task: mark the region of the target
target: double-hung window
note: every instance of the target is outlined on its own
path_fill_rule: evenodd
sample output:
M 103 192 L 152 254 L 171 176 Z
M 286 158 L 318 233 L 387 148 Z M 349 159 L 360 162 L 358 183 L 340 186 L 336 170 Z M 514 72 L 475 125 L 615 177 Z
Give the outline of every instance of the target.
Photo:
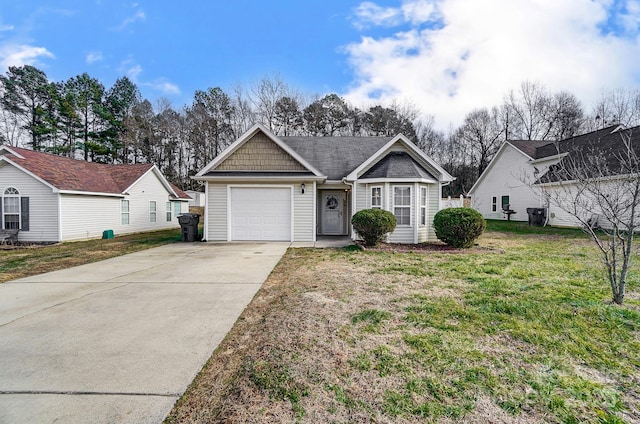
M 166 221 L 169 222 L 172 220 L 172 211 L 171 202 L 166 202 Z
M 371 190 L 371 208 L 382 208 L 382 187 L 372 187 Z
M 20 229 L 20 218 L 21 214 L 20 205 L 20 193 L 16 188 L 10 187 L 4 191 L 2 209 L 3 229 Z
M 426 225 L 427 205 L 427 188 L 425 187 L 420 187 L 420 223 L 421 227 Z
M 492 211 L 495 212 L 497 211 L 497 197 L 493 196 L 495 197 L 492 197 Z
M 121 224 L 126 225 L 128 225 L 130 222 L 129 200 L 121 200 Z
M 393 205 L 394 203 L 393 212 L 398 226 L 411 226 L 411 187 L 405 186 L 395 186 L 393 189 L 394 196 L 393 197 Z
M 155 223 L 156 221 L 156 212 L 157 214 L 156 205 L 156 201 L 150 201 L 149 206 L 149 219 L 151 223 Z

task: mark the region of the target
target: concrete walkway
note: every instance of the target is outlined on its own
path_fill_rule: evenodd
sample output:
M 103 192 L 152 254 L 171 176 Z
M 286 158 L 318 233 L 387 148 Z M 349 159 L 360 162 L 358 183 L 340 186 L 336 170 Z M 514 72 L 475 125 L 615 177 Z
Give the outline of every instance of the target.
M 233 243 L 229 244 L 183 243 L 164 246 L 88 265 L 0 284 L 0 423 L 160 423 L 230 329 L 287 249 L 290 243 Z

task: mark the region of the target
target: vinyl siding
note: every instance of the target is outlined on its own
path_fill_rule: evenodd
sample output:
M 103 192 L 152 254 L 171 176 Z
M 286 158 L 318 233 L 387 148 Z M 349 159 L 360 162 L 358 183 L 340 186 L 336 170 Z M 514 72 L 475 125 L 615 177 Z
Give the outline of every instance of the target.
M 103 231 L 109 229 L 113 230 L 116 235 L 124 233 L 123 227 L 120 223 L 121 219 L 120 211 L 121 199 L 114 197 L 108 197 L 80 195 L 61 194 L 62 232 L 62 239 L 66 241 L 101 237 Z M 133 207 L 130 202 L 130 209 L 133 215 Z
M 314 216 L 316 212 L 314 209 L 314 198 L 315 194 L 313 190 L 314 185 L 312 181 L 304 182 L 306 187 L 304 195 L 301 193 L 300 184 L 295 184 L 293 198 L 294 205 L 293 212 L 294 213 L 293 220 L 294 228 L 293 241 L 299 242 L 306 241 L 313 241 L 315 236 L 314 220 Z
M 510 145 L 506 145 L 500 154 L 493 161 L 490 169 L 475 189 L 472 195 L 472 207 L 477 210 L 487 219 L 507 219 L 502 212 L 501 205 L 501 197 L 508 194 L 511 207 L 516 213 L 512 215 L 510 219 L 516 221 L 528 221 L 527 208 L 540 207 L 539 196 L 523 181 L 531 181 L 533 177 L 533 166 L 528 163 L 527 157 Z M 496 197 L 496 212 L 492 211 L 492 197 Z
M 266 187 L 279 187 L 288 188 L 293 187 L 293 241 L 313 241 L 315 236 L 314 217 L 315 213 L 314 206 L 314 193 L 313 189 L 314 185 L 313 181 L 305 181 L 305 193 L 302 195 L 300 186 L 302 182 L 293 184 L 289 183 L 281 184 L 265 184 Z M 208 227 L 207 241 L 228 241 L 228 223 L 227 219 L 228 199 L 228 186 L 235 187 L 250 187 L 259 188 L 259 185 L 253 184 L 236 184 L 232 183 L 228 184 L 213 184 L 209 182 L 208 187 L 207 211 Z
M 18 241 L 29 242 L 52 242 L 59 241 L 58 222 L 58 194 L 53 192 L 52 188 L 46 185 L 12 165 L 2 162 L 0 165 L 0 197 L 8 187 L 15 187 L 20 193 L 20 197 L 29 197 L 29 231 L 21 231 L 18 236 Z
M 437 240 L 433 224 L 433 219 L 435 215 L 439 210 L 439 200 L 441 197 L 442 189 L 440 184 L 431 184 L 429 185 L 427 202 L 428 206 L 427 215 L 427 221 L 428 225 L 426 241 L 433 242 Z
M 227 241 L 227 184 L 213 184 L 208 181 L 207 193 L 206 216 L 208 228 L 208 232 L 206 236 L 206 241 Z
M 145 175 L 129 189 L 128 194 L 122 198 L 114 197 L 67 194 L 61 195 L 62 226 L 62 240 L 74 240 L 101 237 L 104 230 L 113 230 L 116 235 L 138 232 L 159 230 L 179 227 L 178 218 L 173 213 L 171 221 L 166 221 L 166 204 L 169 200 L 169 193 L 164 186 L 152 171 Z M 121 224 L 121 203 L 122 199 L 129 200 L 129 224 Z M 150 213 L 149 209 L 151 200 L 156 202 L 156 223 L 150 222 Z

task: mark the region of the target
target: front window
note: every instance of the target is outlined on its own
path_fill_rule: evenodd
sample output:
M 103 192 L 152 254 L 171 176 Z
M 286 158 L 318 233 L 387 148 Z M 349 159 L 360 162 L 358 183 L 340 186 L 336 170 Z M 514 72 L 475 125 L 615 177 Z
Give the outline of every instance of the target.
M 427 197 L 427 188 L 425 187 L 421 187 L 420 190 L 420 225 L 424 226 L 426 225 Z
M 169 222 L 172 220 L 172 213 L 171 202 L 166 202 L 166 221 Z
M 150 201 L 149 208 L 149 219 L 151 223 L 155 223 L 156 221 L 156 212 L 157 214 L 156 206 L 156 202 L 154 201 Z
M 396 218 L 397 224 L 399 226 L 411 226 L 411 187 L 394 187 L 394 205 L 393 212 Z
M 121 200 L 121 224 L 126 225 L 128 225 L 130 221 L 129 200 Z
M 381 208 L 382 206 L 382 188 L 380 187 L 372 187 L 371 190 L 371 208 Z
M 493 196 L 495 197 L 492 197 L 492 211 L 495 212 L 497 211 L 497 197 Z
M 3 229 L 20 229 L 20 196 L 19 191 L 15 188 L 11 187 L 4 190 L 3 207 L 2 211 L 3 215 Z

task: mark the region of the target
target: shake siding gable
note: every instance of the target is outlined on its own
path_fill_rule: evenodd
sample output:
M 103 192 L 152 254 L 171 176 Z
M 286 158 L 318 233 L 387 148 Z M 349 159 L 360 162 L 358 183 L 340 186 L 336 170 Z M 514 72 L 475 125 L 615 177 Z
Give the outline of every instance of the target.
M 267 136 L 260 131 L 234 152 L 225 160 L 216 167 L 216 170 L 227 171 L 306 171 L 307 169 L 276 144 Z
M 4 162 L 0 164 L 0 197 L 8 187 L 14 187 L 18 189 L 21 197 L 29 197 L 29 231 L 21 231 L 18 236 L 19 241 L 32 242 L 51 241 L 49 242 L 59 241 L 58 222 L 58 194 L 53 192 L 52 188 L 46 185 L 19 169 Z

